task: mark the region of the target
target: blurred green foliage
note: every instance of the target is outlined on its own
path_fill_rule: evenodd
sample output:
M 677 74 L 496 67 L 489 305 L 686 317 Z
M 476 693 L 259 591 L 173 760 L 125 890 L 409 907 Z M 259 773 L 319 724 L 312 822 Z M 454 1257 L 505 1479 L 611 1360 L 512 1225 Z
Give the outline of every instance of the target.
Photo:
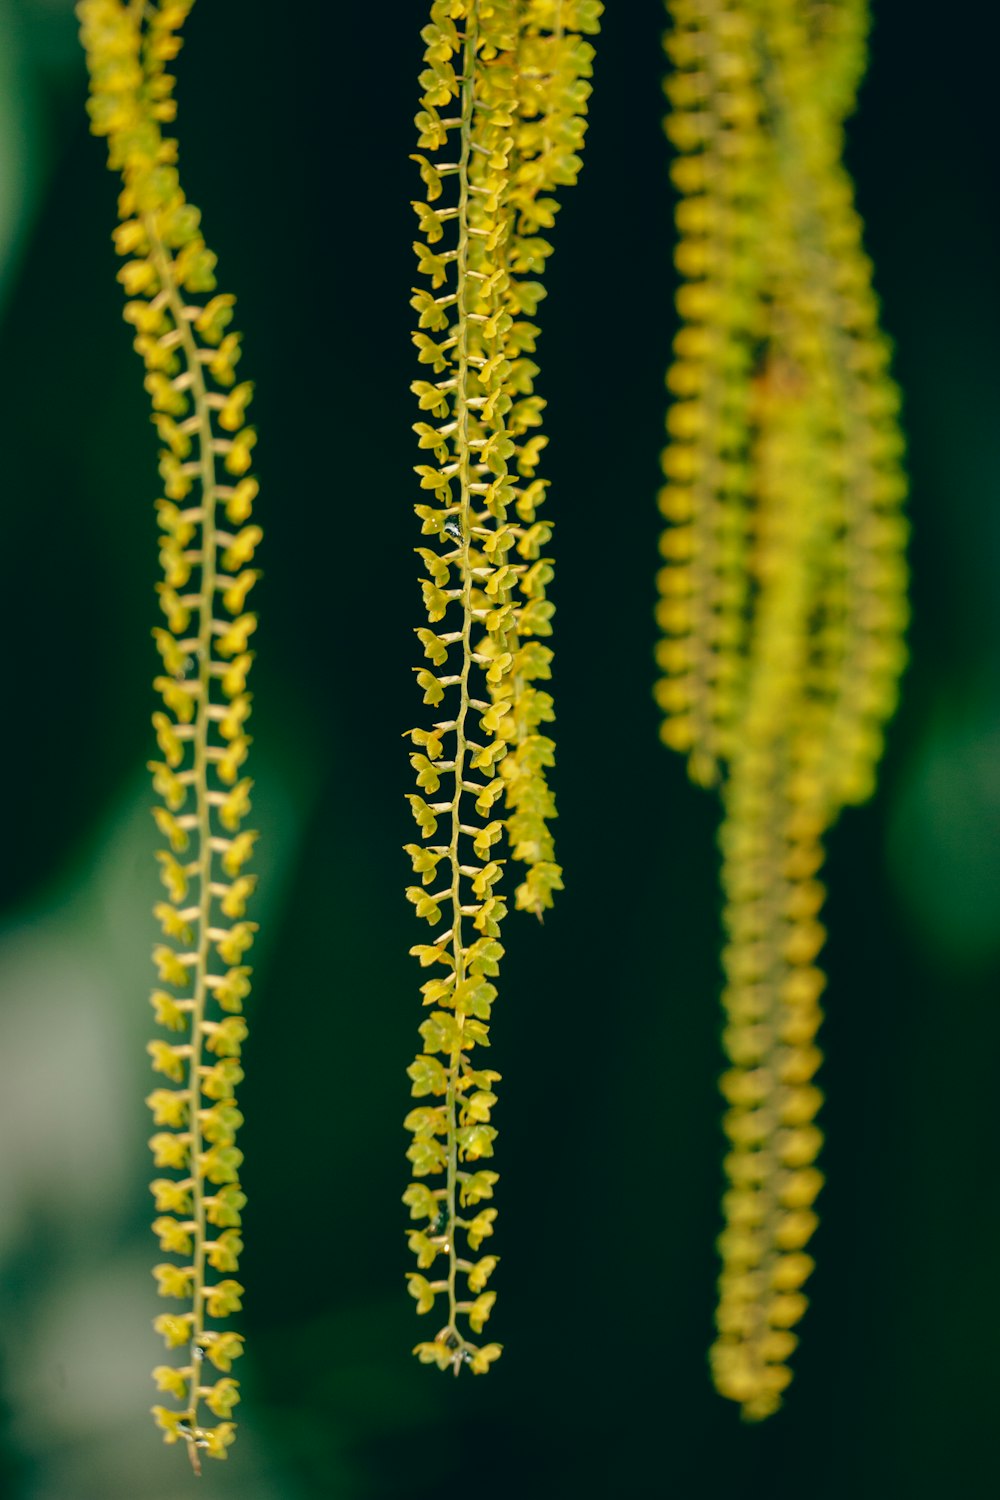
M 488 1381 L 444 1381 L 411 1360 L 402 1115 L 419 1006 L 403 842 L 411 834 L 404 729 L 415 713 L 411 352 L 412 126 L 422 9 L 377 20 L 360 6 L 277 13 L 257 0 L 196 6 L 180 68 L 179 125 L 186 178 L 240 307 L 260 429 L 264 582 L 254 711 L 262 828 L 261 949 L 245 1083 L 247 1354 L 241 1449 L 201 1483 L 205 1496 L 428 1500 L 476 1474 L 481 1500 L 524 1493 L 725 1498 L 982 1495 L 991 1493 L 997 1210 L 993 1062 L 997 1052 L 998 663 L 995 349 L 1000 335 L 990 45 L 974 26 L 959 69 L 944 66 L 941 29 L 900 0 L 876 0 L 872 63 L 848 146 L 906 404 L 913 482 L 914 656 L 875 803 L 846 815 L 831 837 L 824 1190 L 811 1308 L 788 1409 L 760 1430 L 745 1429 L 708 1386 L 720 1161 L 718 916 L 712 810 L 658 743 L 651 687 L 657 479 L 673 295 L 667 151 L 660 129 L 660 0 L 609 7 L 599 42 L 586 171 L 560 217 L 541 354 L 557 547 L 558 840 L 568 888 L 544 928 L 520 921 L 495 1017 L 495 1065 L 505 1074 L 498 1324 L 507 1353 Z M 153 670 L 155 440 L 113 273 L 114 184 L 85 125 L 83 69 L 66 0 L 5 0 L 0 7 L 0 251 L 4 255 L 0 419 L 7 570 L 4 917 L 0 969 L 0 1488 L 15 1500 L 169 1500 L 191 1482 L 147 1427 L 156 1292 L 149 1274 L 144 1097 L 153 833 L 145 778 Z

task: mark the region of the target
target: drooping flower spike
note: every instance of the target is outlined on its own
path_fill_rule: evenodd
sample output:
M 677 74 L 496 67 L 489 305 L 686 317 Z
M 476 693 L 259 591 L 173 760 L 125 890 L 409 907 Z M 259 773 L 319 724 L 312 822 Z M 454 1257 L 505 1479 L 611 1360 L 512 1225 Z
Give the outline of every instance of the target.
M 417 1226 L 409 1236 L 419 1269 L 408 1278 L 419 1313 L 444 1304 L 444 1325 L 414 1350 L 423 1362 L 484 1374 L 501 1351 L 498 1343 L 477 1343 L 496 1297 L 486 1286 L 498 1257 L 477 1254 L 494 1229 L 496 1172 L 479 1165 L 493 1156 L 496 1071 L 475 1066 L 472 1052 L 488 1043 L 506 904 L 499 891 L 505 842 L 527 871 L 515 897 L 519 907 L 541 913 L 562 883 L 547 823 L 556 813 L 546 776 L 554 746 L 538 729 L 552 718 L 552 699 L 533 684 L 550 678 L 551 651 L 538 638 L 550 635 L 552 607 L 544 595 L 553 571 L 543 553 L 552 529 L 536 517 L 547 483 L 537 475 L 543 402 L 534 392 L 536 324 L 529 321 L 545 291 L 537 278 L 552 247 L 537 232 L 551 224 L 558 205 L 551 191 L 574 182 L 579 169 L 592 49 L 580 33 L 597 31 L 601 5 L 588 0 L 435 0 L 422 35 L 426 45 L 417 157 L 428 201 L 415 204 L 422 236 L 415 245 L 420 273 L 431 285 L 415 289 L 418 358 L 435 378 L 415 381 L 413 389 L 425 418 L 415 425 L 420 447 L 434 460 L 416 467 L 429 501 L 415 507 L 430 544 L 417 549 L 425 570 L 422 586 L 428 624 L 416 630 L 429 665 L 415 669 L 426 704 L 444 714 L 431 727 L 410 730 L 418 791 L 409 798 L 423 841 L 405 846 L 421 882 L 406 892 L 420 917 L 444 932 L 412 950 L 424 967 L 440 970 L 421 987 L 430 1013 L 420 1028 L 423 1049 L 408 1071 L 418 1104 L 407 1117 L 414 1180 L 403 1197 Z
M 730 1145 L 713 1379 L 750 1419 L 766 1416 L 780 1404 L 812 1262 L 805 1250 L 817 1222 L 813 1205 L 820 1188 L 816 1029 L 819 1024 L 823 835 L 844 805 L 868 798 L 905 659 L 906 573 L 898 402 L 842 153 L 843 129 L 864 66 L 867 12 L 864 0 L 670 0 L 668 135 L 676 148 L 678 311 L 661 508 L 666 519 L 658 612 L 664 741 L 685 754 L 695 782 L 721 782 L 727 1026 L 723 1037 L 731 1065 L 722 1080 Z
M 155 1319 L 168 1350 L 181 1350 L 180 1363 L 157 1366 L 154 1379 L 174 1404 L 152 1408 L 167 1443 L 184 1442 L 196 1473 L 203 1455 L 224 1459 L 236 1433 L 231 1414 L 240 1394 L 231 1370 L 244 1341 L 229 1325 L 244 1290 L 234 1276 L 242 1248 L 238 1132 L 242 1119 L 234 1099 L 246 1026 L 242 1016 L 251 970 L 244 961 L 258 926 L 245 916 L 256 878 L 244 871 L 257 835 L 241 826 L 249 811 L 252 783 L 243 773 L 248 751 L 250 640 L 258 620 L 245 604 L 258 576 L 253 564 L 262 531 L 250 518 L 258 484 L 248 473 L 256 432 L 244 422 L 253 385 L 235 380 L 241 337 L 231 328 L 234 297 L 216 292 L 215 259 L 199 231 L 200 215 L 179 186 L 176 143 L 161 132 L 176 113 L 169 65 L 182 46 L 178 33 L 194 0 L 127 5 L 120 0 L 82 0 L 77 9 L 90 76 L 89 112 L 94 133 L 108 138 L 109 166 L 123 178 L 115 245 L 126 261 L 119 273 L 159 437 L 163 497 L 157 501 L 163 579 L 157 586 L 165 624 L 152 631 L 163 665 L 154 683 L 164 705 L 152 716 L 161 758 L 149 763 L 160 802 L 152 811 L 167 847 L 157 855 L 167 898 L 154 908 L 164 934 L 153 954 L 161 985 L 151 995 L 156 1019 L 172 1038 L 149 1043 L 153 1069 L 165 1080 L 147 1098 L 157 1130 L 150 1143 L 159 1175 L 152 1185 L 157 1215 L 153 1227 L 168 1260 L 153 1269 L 160 1294 L 181 1306 Z

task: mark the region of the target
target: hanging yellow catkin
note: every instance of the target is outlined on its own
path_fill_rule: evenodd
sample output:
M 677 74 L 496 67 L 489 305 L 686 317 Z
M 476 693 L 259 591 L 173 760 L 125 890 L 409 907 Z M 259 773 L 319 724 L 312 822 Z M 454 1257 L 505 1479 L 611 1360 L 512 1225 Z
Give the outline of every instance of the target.
M 661 732 L 665 743 L 687 755 L 691 777 L 704 785 L 717 780 L 720 758 L 730 750 L 745 674 L 748 583 L 746 557 L 750 476 L 747 455 L 748 407 L 761 278 L 765 157 L 760 68 L 746 14 L 725 0 L 682 1 L 671 8 L 675 23 L 665 42 L 673 67 L 665 83 L 672 109 L 665 128 L 678 153 L 670 169 L 678 194 L 675 263 L 683 279 L 676 299 L 681 321 L 666 382 L 673 398 L 666 419 L 671 440 L 661 458 L 666 482 L 658 495 L 661 512 L 670 524 L 663 534 L 658 619 L 664 633 L 656 655 L 664 675 L 656 689 L 665 717 Z
M 414 425 L 420 446 L 435 460 L 416 469 L 431 502 L 415 506 L 430 546 L 418 548 L 427 625 L 416 630 L 429 666 L 416 669 L 425 703 L 443 715 L 429 727 L 410 730 L 418 792 L 408 798 L 423 841 L 405 846 L 421 883 L 407 890 L 418 916 L 443 932 L 411 950 L 423 966 L 444 970 L 421 987 L 429 1015 L 420 1028 L 423 1049 L 408 1070 L 417 1104 L 407 1117 L 413 1178 L 403 1197 L 419 1226 L 408 1233 L 418 1268 L 408 1280 L 420 1314 L 443 1304 L 444 1324 L 414 1350 L 422 1362 L 484 1374 L 501 1352 L 500 1344 L 478 1342 L 495 1300 L 487 1285 L 498 1257 L 477 1254 L 494 1231 L 496 1172 L 480 1164 L 493 1156 L 496 1071 L 477 1066 L 473 1051 L 488 1044 L 506 903 L 499 892 L 505 840 L 527 869 L 516 903 L 540 914 L 561 884 L 547 823 L 556 811 L 543 774 L 552 761 L 552 741 L 537 730 L 552 717 L 551 698 L 532 684 L 548 677 L 551 653 L 537 638 L 549 634 L 552 607 L 544 597 L 552 566 L 541 555 L 551 530 L 535 518 L 546 484 L 535 475 L 544 439 L 537 431 L 543 404 L 533 391 L 536 326 L 528 321 L 544 291 L 533 279 L 552 248 L 535 233 L 555 214 L 548 191 L 576 180 L 592 50 L 577 33 L 595 30 L 601 7 L 589 0 L 434 0 L 426 28 L 417 160 L 428 200 L 414 204 L 422 237 L 414 247 L 425 286 L 415 289 L 417 357 L 435 376 L 412 384 L 425 419 Z M 509 817 L 495 816 L 505 799 Z
M 126 261 L 118 275 L 130 299 L 124 310 L 147 370 L 145 381 L 159 438 L 164 497 L 157 501 L 163 578 L 157 587 L 167 626 L 153 631 L 164 669 L 154 682 L 164 707 L 152 717 L 162 758 L 150 765 L 161 802 L 152 812 L 170 848 L 157 854 L 169 899 L 154 908 L 165 938 L 153 952 L 162 986 L 151 995 L 157 1022 L 176 1038 L 148 1044 L 154 1070 L 168 1081 L 147 1098 L 158 1130 L 151 1142 L 156 1167 L 169 1173 L 151 1184 L 158 1215 L 153 1226 L 169 1261 L 154 1267 L 159 1293 L 183 1308 L 160 1315 L 154 1324 L 170 1350 L 182 1350 L 181 1364 L 158 1366 L 154 1379 L 175 1405 L 152 1408 L 167 1443 L 184 1442 L 196 1473 L 203 1454 L 224 1459 L 236 1433 L 230 1415 L 240 1396 L 230 1372 L 244 1340 L 227 1325 L 244 1291 L 237 1279 L 243 1197 L 237 1176 L 242 1157 L 234 1141 L 242 1119 L 234 1099 L 246 1026 L 241 1014 L 251 971 L 243 961 L 258 926 L 244 918 L 256 877 L 242 873 L 257 835 L 240 827 L 250 808 L 251 781 L 240 775 L 249 748 L 248 641 L 257 621 L 244 605 L 258 575 L 251 565 L 262 533 L 249 519 L 258 484 L 248 474 L 256 434 L 244 421 L 253 386 L 234 382 L 240 335 L 230 330 L 234 298 L 216 292 L 215 259 L 199 232 L 199 213 L 184 197 L 176 170 L 177 147 L 160 129 L 176 115 L 168 64 L 181 48 L 178 32 L 194 0 L 128 6 L 119 0 L 82 0 L 77 9 L 90 76 L 89 112 L 94 133 L 108 138 L 109 166 L 123 177 L 115 245 Z
M 510 751 L 501 763 L 512 858 L 525 866 L 525 877 L 515 890 L 515 906 L 540 916 L 552 903 L 552 893 L 563 888 L 549 824 L 557 812 L 546 774 L 554 759 L 554 742 L 539 729 L 555 717 L 551 695 L 531 684 L 550 678 L 552 651 L 538 639 L 551 637 L 554 608 L 546 593 L 554 575 L 552 558 L 542 555 L 552 536 L 552 522 L 538 518 L 549 482 L 536 473 L 548 438 L 540 431 L 546 402 L 535 393 L 538 327 L 532 320 L 546 291 L 541 278 L 554 246 L 540 231 L 550 231 L 560 207 L 556 191 L 576 184 L 581 167 L 594 49 L 583 37 L 598 32 L 603 6 L 596 0 L 520 0 L 515 79 L 516 100 L 510 185 L 504 200 L 511 227 L 504 243 L 508 280 L 503 299 L 512 321 L 506 333 L 511 367 L 506 378 L 508 399 L 507 430 L 514 442 L 516 553 L 523 563 L 516 571 L 514 622 L 505 639 L 513 668 L 492 694 L 509 696 L 513 707 L 501 726 Z
M 898 403 L 842 154 L 844 121 L 863 70 L 867 12 L 861 0 L 671 0 L 668 134 L 677 148 L 679 311 L 661 507 L 670 524 L 662 541 L 658 699 L 665 713 L 663 739 L 687 755 L 694 780 L 722 780 L 725 1008 L 727 1176 L 713 1378 L 749 1419 L 765 1417 L 780 1405 L 813 1260 L 804 1252 L 817 1222 L 813 1205 L 821 1187 L 817 1032 L 819 1020 L 823 836 L 843 805 L 869 797 L 905 654 L 906 580 Z

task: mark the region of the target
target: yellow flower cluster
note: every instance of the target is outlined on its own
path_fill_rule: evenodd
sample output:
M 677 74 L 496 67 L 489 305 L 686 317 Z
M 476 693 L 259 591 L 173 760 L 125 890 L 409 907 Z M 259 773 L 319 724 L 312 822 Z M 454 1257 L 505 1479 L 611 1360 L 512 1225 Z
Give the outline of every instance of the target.
M 546 823 L 555 810 L 543 773 L 552 762 L 552 741 L 537 731 L 552 715 L 550 696 L 532 685 L 549 677 L 551 653 L 537 638 L 549 633 L 552 607 L 544 597 L 552 566 L 541 555 L 551 529 L 535 517 L 546 483 L 537 477 L 541 401 L 533 392 L 536 326 L 529 321 L 544 290 L 528 274 L 539 271 L 551 247 L 535 234 L 555 213 L 549 190 L 576 179 L 591 49 L 572 28 L 595 29 L 599 5 L 523 0 L 434 0 L 427 24 L 417 157 L 428 201 L 415 204 L 422 236 L 414 246 L 426 287 L 415 289 L 417 359 L 435 376 L 412 384 L 425 419 L 415 425 L 420 447 L 434 460 L 416 467 L 429 502 L 415 507 L 430 545 L 418 548 L 428 625 L 417 630 L 429 666 L 416 669 L 425 702 L 444 715 L 429 728 L 410 731 L 418 792 L 409 799 L 423 842 L 406 845 L 420 883 L 406 892 L 418 915 L 444 932 L 412 950 L 423 966 L 444 969 L 421 987 L 430 1013 L 420 1029 L 423 1049 L 408 1071 L 417 1105 L 406 1118 L 414 1180 L 403 1196 L 418 1227 L 409 1236 L 419 1269 L 408 1278 L 420 1313 L 446 1302 L 446 1323 L 415 1351 L 423 1362 L 484 1374 L 501 1346 L 476 1343 L 495 1301 L 485 1287 L 498 1258 L 470 1258 L 493 1233 L 495 1172 L 478 1165 L 493 1156 L 496 1071 L 474 1067 L 472 1049 L 487 1044 L 506 905 L 498 891 L 505 834 L 528 871 L 517 904 L 540 913 L 561 883 Z M 493 816 L 505 794 L 510 817 Z
M 503 299 L 511 318 L 515 372 L 511 381 L 507 431 L 515 442 L 517 539 L 515 550 L 522 562 L 512 594 L 515 612 L 506 647 L 515 660 L 525 639 L 551 636 L 554 607 L 545 595 L 554 575 L 552 559 L 542 554 L 552 537 L 552 523 L 537 517 L 549 482 L 536 474 L 540 455 L 549 440 L 540 432 L 545 401 L 535 393 L 537 326 L 532 320 L 546 290 L 540 278 L 554 247 L 542 232 L 552 229 L 560 204 L 554 193 L 576 183 L 581 168 L 594 48 L 583 36 L 598 32 L 603 6 L 596 0 L 524 0 L 519 7 L 515 82 L 516 98 L 510 182 L 504 203 L 510 222 L 504 253 L 509 276 Z M 501 764 L 512 858 L 526 865 L 525 878 L 515 891 L 515 906 L 539 915 L 552 904 L 551 893 L 563 888 L 549 823 L 557 814 L 546 772 L 553 763 L 555 744 L 539 727 L 555 718 L 551 694 L 531 686 L 531 676 L 515 670 L 490 690 L 494 702 L 507 698 L 512 706 L 501 727 L 510 751 Z M 551 649 L 538 644 L 533 661 L 536 679 L 550 677 Z
M 897 397 L 842 153 L 843 124 L 863 69 L 867 18 L 864 0 L 671 0 L 668 134 L 679 153 L 671 168 L 678 191 L 676 263 L 681 276 L 661 508 L 666 519 L 658 610 L 664 742 L 686 754 L 693 780 L 723 783 L 726 1047 L 733 1066 L 723 1079 L 729 1147 L 717 1341 L 711 1358 L 716 1385 L 754 1419 L 779 1405 L 812 1262 L 804 1251 L 816 1222 L 812 1204 L 820 1188 L 816 1031 L 819 1023 L 823 835 L 843 805 L 869 797 L 905 659 L 906 589 L 904 498 Z
M 164 1252 L 178 1259 L 154 1268 L 160 1294 L 188 1305 L 155 1320 L 168 1348 L 185 1350 L 185 1364 L 157 1367 L 154 1378 L 178 1405 L 152 1409 L 168 1443 L 184 1440 L 196 1471 L 203 1453 L 223 1459 L 236 1433 L 230 1415 L 240 1396 L 230 1370 L 242 1350 L 242 1337 L 221 1325 L 241 1306 L 242 1287 L 233 1277 L 241 1251 L 238 1128 L 243 1121 L 234 1099 L 246 1026 L 241 1014 L 251 971 L 244 961 L 257 926 L 244 918 L 256 878 L 243 872 L 257 834 L 240 827 L 250 808 L 251 781 L 241 774 L 248 750 L 250 638 L 258 622 L 245 603 L 258 575 L 252 565 L 262 531 L 249 519 L 258 484 L 248 473 L 256 433 L 244 421 L 253 386 L 235 381 L 240 339 L 231 328 L 234 298 L 216 292 L 215 259 L 199 231 L 199 211 L 186 201 L 178 179 L 176 143 L 160 131 L 176 112 L 168 66 L 181 47 L 178 32 L 194 0 L 167 0 L 138 7 L 115 0 L 82 0 L 77 9 L 91 80 L 89 109 L 94 133 L 108 138 L 109 164 L 123 177 L 115 244 L 125 261 L 119 273 L 159 437 L 163 497 L 157 503 L 163 576 L 157 587 L 166 625 L 153 631 L 163 668 L 155 683 L 164 707 L 152 716 L 161 757 L 149 765 L 161 802 L 152 813 L 169 847 L 157 855 L 168 898 L 154 909 L 165 938 L 153 951 L 160 982 L 152 997 L 157 1022 L 179 1039 L 149 1043 L 153 1067 L 172 1087 L 156 1087 L 147 1100 L 158 1130 L 150 1142 L 157 1169 L 170 1173 L 151 1184 L 158 1216 L 153 1226 Z M 219 1421 L 203 1422 L 203 1406 Z

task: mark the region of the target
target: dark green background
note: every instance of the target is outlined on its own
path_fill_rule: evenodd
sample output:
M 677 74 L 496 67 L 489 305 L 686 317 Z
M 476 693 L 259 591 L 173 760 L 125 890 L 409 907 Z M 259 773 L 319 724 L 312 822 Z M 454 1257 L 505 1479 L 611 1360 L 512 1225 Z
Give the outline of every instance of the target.
M 422 937 L 406 901 L 409 769 L 401 733 L 422 714 L 410 669 L 418 660 L 411 326 L 413 143 L 423 4 L 279 6 L 256 0 L 201 0 L 179 68 L 181 170 L 238 307 L 255 401 L 265 543 L 253 692 L 262 921 L 244 1088 L 247 1217 L 243 1432 L 229 1464 L 212 1467 L 199 1493 L 245 1500 L 427 1500 L 447 1494 L 843 1500 L 995 1494 L 1000 750 L 998 691 L 998 226 L 993 53 L 973 11 L 881 0 L 849 155 L 904 397 L 912 476 L 913 656 L 875 802 L 845 816 L 830 838 L 822 1223 L 795 1381 L 780 1415 L 749 1428 L 708 1384 L 720 1175 L 716 806 L 659 744 L 652 698 L 658 466 L 674 287 L 657 0 L 612 2 L 598 46 L 585 172 L 558 219 L 541 346 L 556 553 L 559 846 L 567 889 L 544 926 L 512 913 L 493 1035 L 501 1084 L 495 1336 L 507 1349 L 488 1379 L 455 1381 L 416 1364 L 408 1348 L 427 1333 L 405 1291 L 405 1069 L 416 1043 L 418 972 L 406 949 Z M 145 1415 L 158 1349 L 145 1183 L 146 997 L 154 836 L 142 766 L 151 751 L 157 447 L 114 273 L 115 184 L 83 118 L 84 78 L 69 7 L 59 0 L 2 0 L 8 213 L 23 210 L 7 259 L 0 337 L 0 440 L 5 589 L 0 1081 L 10 1080 L 0 1151 L 0 1493 L 12 1500 L 170 1500 L 191 1490 L 183 1453 L 163 1449 Z M 69 956 L 40 999 L 31 988 L 57 951 Z

